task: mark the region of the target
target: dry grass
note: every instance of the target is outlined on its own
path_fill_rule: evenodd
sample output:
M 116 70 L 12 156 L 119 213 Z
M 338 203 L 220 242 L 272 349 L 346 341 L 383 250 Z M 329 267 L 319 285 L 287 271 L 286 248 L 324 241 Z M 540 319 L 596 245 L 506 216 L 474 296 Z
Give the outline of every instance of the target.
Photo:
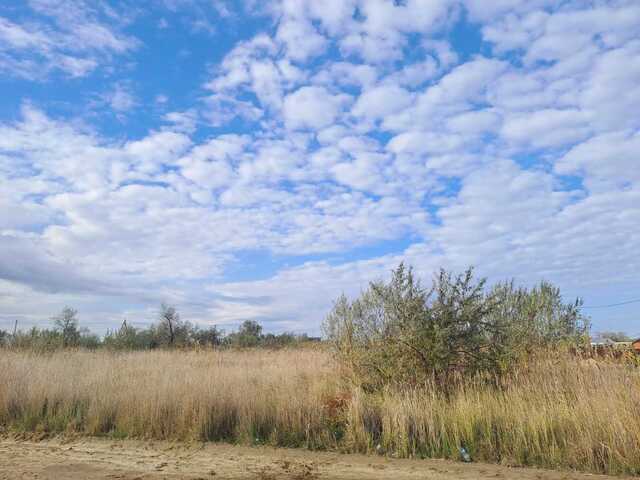
M 501 390 L 472 384 L 461 387 L 449 399 L 432 391 L 417 390 L 400 393 L 388 392 L 381 395 L 373 408 L 370 399 L 360 397 L 353 404 L 356 418 L 374 417 L 381 420 L 380 444 L 385 451 L 396 452 L 401 456 L 419 456 L 457 458 L 459 445 L 466 446 L 475 459 L 519 465 L 533 465 L 554 468 L 565 468 L 604 473 L 640 473 L 640 376 L 637 370 L 610 363 L 597 364 L 564 358 L 556 361 L 541 361 L 522 371 Z M 362 431 L 357 433 L 358 445 L 365 446 L 367 440 Z M 365 424 L 362 420 L 353 425 Z
M 447 397 L 428 388 L 367 394 L 344 383 L 329 355 L 321 350 L 301 349 L 276 351 L 173 352 L 165 351 L 121 353 L 72 351 L 43 354 L 0 351 L 0 425 L 12 431 L 59 432 L 181 440 L 218 440 L 363 452 L 382 451 L 390 455 L 459 458 L 458 447 L 465 446 L 476 460 L 611 473 L 640 473 L 640 376 L 637 369 L 613 363 L 585 361 L 563 357 L 539 361 L 521 370 L 500 390 L 470 381 Z
M 266 442 L 279 445 L 316 447 L 330 445 L 323 416 L 323 400 L 336 396 L 336 385 L 332 379 L 334 368 L 328 357 L 321 352 L 308 350 L 282 351 L 192 352 L 159 351 L 123 353 L 67 351 L 44 355 L 25 353 L 2 352 L 0 358 L 0 423 L 20 430 L 54 432 L 79 432 L 87 434 L 187 440 L 218 440 L 248 442 Z

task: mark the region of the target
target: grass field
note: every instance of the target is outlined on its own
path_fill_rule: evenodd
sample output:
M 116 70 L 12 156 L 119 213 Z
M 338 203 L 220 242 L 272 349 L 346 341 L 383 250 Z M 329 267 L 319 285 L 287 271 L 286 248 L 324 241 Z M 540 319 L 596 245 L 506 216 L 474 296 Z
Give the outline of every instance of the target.
M 459 447 L 464 446 L 475 460 L 518 465 L 528 465 L 606 473 L 640 474 L 640 376 L 637 369 L 614 363 L 579 360 L 563 356 L 541 360 L 520 368 L 500 389 L 469 380 L 446 395 L 428 387 L 367 393 L 351 385 L 327 352 L 312 348 L 287 350 L 110 352 L 62 351 L 46 354 L 5 350 L 0 351 L 0 424 L 6 432 L 44 435 L 59 433 L 151 439 L 223 441 L 246 444 L 261 444 L 409 457 L 459 458 Z

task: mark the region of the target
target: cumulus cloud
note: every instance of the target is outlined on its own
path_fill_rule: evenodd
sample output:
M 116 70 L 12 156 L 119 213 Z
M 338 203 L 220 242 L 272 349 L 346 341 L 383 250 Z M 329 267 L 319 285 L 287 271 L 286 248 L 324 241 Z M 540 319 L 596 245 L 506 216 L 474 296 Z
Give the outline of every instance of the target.
M 592 137 L 586 141 L 575 146 L 555 163 L 555 168 L 559 173 L 568 174 L 576 174 L 587 177 L 592 181 L 610 181 L 619 186 L 640 182 L 640 168 L 638 168 L 638 152 L 640 152 L 640 133 L 628 131 L 617 131 Z
M 333 95 L 324 88 L 320 87 L 307 86 L 301 88 L 287 96 L 284 101 L 283 112 L 284 121 L 287 127 L 293 129 L 318 129 L 328 126 L 333 123 L 341 112 L 341 106 L 350 98 L 346 95 Z
M 352 113 L 357 116 L 361 116 L 373 119 L 380 119 L 405 108 L 411 103 L 412 95 L 406 90 L 396 85 L 382 85 L 364 91 L 353 106 Z
M 527 143 L 535 147 L 558 147 L 573 144 L 585 138 L 590 132 L 587 116 L 581 110 L 567 109 L 546 109 L 533 112 L 510 116 L 505 121 L 502 131 L 503 136 L 507 141 L 522 142 Z
M 326 47 L 327 43 L 325 38 L 317 32 L 311 23 L 303 20 L 288 19 L 281 22 L 278 28 L 276 38 L 285 44 L 288 57 L 296 61 L 303 61 L 322 52 Z

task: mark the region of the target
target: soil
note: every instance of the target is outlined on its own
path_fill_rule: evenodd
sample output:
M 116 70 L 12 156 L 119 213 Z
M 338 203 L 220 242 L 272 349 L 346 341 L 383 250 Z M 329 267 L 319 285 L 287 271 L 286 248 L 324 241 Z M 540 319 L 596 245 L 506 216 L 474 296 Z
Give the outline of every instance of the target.
M 377 456 L 351 455 L 265 447 L 250 447 L 222 444 L 197 444 L 85 438 L 30 441 L 0 438 L 0 480 L 32 479 L 45 480 L 117 479 L 130 480 L 188 479 L 193 480 L 247 479 L 266 480 L 285 479 L 312 480 L 391 479 L 395 480 L 422 479 L 444 480 L 485 479 L 566 480 L 615 478 L 568 472 L 562 472 L 440 460 L 415 460 L 393 459 Z

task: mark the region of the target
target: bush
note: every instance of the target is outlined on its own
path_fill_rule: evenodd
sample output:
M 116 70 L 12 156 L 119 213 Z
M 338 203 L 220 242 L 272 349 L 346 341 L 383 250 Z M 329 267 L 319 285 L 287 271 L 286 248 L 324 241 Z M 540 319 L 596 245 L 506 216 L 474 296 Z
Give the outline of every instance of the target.
M 91 350 L 95 350 L 101 346 L 101 340 L 99 336 L 91 332 L 87 329 L 81 329 L 80 334 L 77 345 L 79 347 Z
M 508 370 L 520 356 L 538 346 L 578 343 L 583 337 L 588 326 L 579 311 L 580 301 L 564 305 L 558 289 L 545 282 L 531 290 L 514 288 L 512 283 L 499 284 L 487 293 L 485 279 L 475 280 L 472 268 L 457 276 L 442 270 L 436 276 L 430 289 L 424 289 L 414 275 L 412 269 L 402 264 L 393 272 L 390 283 L 374 282 L 355 301 L 349 301 L 344 295 L 339 298 L 324 323 L 324 331 L 339 359 L 353 371 L 357 380 L 366 390 L 378 389 L 386 385 L 418 385 L 432 382 L 442 388 L 449 388 L 463 377 L 480 376 L 495 380 Z
M 62 336 L 59 331 L 46 329 L 40 329 L 36 327 L 32 327 L 31 329 L 25 332 L 23 331 L 17 331 L 10 344 L 13 347 L 21 349 L 30 349 L 38 351 L 50 351 L 61 348 L 63 345 Z
M 560 346 L 574 346 L 588 341 L 589 325 L 588 318 L 581 314 L 582 301 L 578 298 L 573 302 L 565 303 L 559 289 L 548 282 L 543 281 L 537 286 L 529 290 L 521 287 L 517 288 L 512 281 L 497 284 L 490 292 L 497 306 L 493 313 L 509 335 L 505 340 L 511 343 L 510 348 L 521 354 L 529 355 L 532 351 L 544 348 L 556 348 Z
M 114 331 L 107 331 L 102 343 L 104 347 L 117 350 L 146 350 L 152 348 L 154 341 L 151 330 L 147 329 L 138 329 L 130 325 L 124 320 L 120 328 Z

